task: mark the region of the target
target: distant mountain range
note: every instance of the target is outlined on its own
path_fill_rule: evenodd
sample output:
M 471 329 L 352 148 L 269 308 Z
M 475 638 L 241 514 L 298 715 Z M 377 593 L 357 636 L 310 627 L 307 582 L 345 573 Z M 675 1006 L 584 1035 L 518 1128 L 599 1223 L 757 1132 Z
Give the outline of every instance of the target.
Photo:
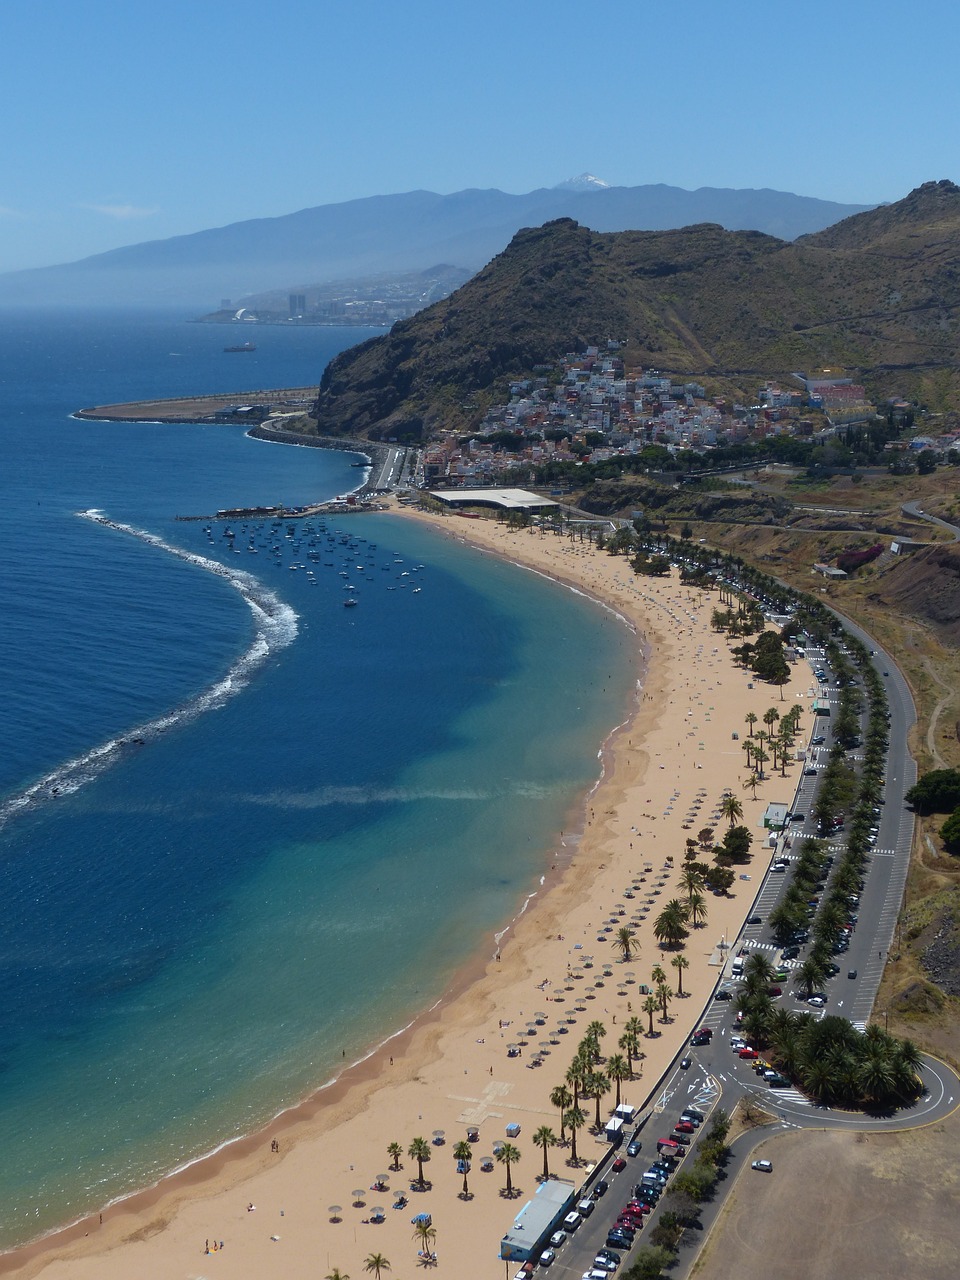
M 395 325 L 390 333 L 341 353 L 324 372 L 317 408 L 320 432 L 418 440 L 440 429 L 470 429 L 482 416 L 485 404 L 506 398 L 510 381 L 555 363 L 563 353 L 614 338 L 624 343 L 626 361 L 683 375 L 734 378 L 749 392 L 760 378 L 831 366 L 849 368 L 904 394 L 930 385 L 945 402 L 960 399 L 960 189 L 950 181 L 926 183 L 899 202 L 859 214 L 793 243 L 754 231 L 729 231 L 711 223 L 676 230 L 598 233 L 565 218 L 519 232 L 503 252 L 448 298 Z
M 441 261 L 474 272 L 505 248 L 516 231 L 564 216 L 599 232 L 641 229 L 658 230 L 711 221 L 731 230 L 755 230 L 789 240 L 824 228 L 870 206 L 846 205 L 777 191 L 703 188 L 693 191 L 662 185 L 612 187 L 587 173 L 554 187 L 516 196 L 496 190 L 465 190 L 449 195 L 415 191 L 320 206 L 279 217 L 250 220 L 174 238 L 128 246 L 63 265 L 0 274 L 0 305 L 179 305 L 207 313 L 223 299 L 235 301 L 266 290 L 298 289 L 334 280 L 359 279 L 380 273 L 421 271 Z

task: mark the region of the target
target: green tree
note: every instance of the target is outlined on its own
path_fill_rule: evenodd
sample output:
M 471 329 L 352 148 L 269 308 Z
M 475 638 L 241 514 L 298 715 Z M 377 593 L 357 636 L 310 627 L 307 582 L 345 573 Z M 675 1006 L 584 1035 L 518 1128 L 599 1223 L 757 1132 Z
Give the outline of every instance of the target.
M 939 834 L 949 852 L 954 853 L 960 853 L 960 807 L 958 807 L 948 819 L 941 826 Z
M 460 1140 L 453 1146 L 453 1158 L 463 1166 L 463 1181 L 461 1198 L 469 1199 L 468 1175 L 473 1152 L 471 1144 L 464 1140 Z
M 721 811 L 724 817 L 728 820 L 731 827 L 734 827 L 743 815 L 743 810 L 742 805 L 738 798 L 732 793 L 725 794 L 721 803 Z
M 619 1108 L 621 1101 L 621 1083 L 632 1075 L 632 1068 L 628 1061 L 620 1054 L 610 1055 L 606 1065 L 608 1078 L 615 1084 L 615 1098 L 614 1109 Z
M 684 994 L 682 988 L 682 977 L 683 971 L 689 967 L 689 962 L 684 955 L 679 954 L 671 960 L 671 966 L 675 968 L 678 972 L 677 987 L 677 996 L 682 998 Z
M 513 1192 L 511 1173 L 512 1165 L 519 1162 L 522 1154 L 517 1147 L 510 1143 L 504 1143 L 495 1154 L 498 1162 L 506 1166 L 506 1181 L 505 1192 L 508 1197 L 512 1196 Z
M 334 1267 L 332 1271 L 326 1276 L 325 1280 L 350 1280 L 349 1275 L 340 1271 L 338 1267 Z
M 687 910 L 689 919 L 694 928 L 700 928 L 705 922 L 707 914 L 707 907 L 705 898 L 702 893 L 697 893 L 690 896 L 687 903 Z
M 571 1137 L 571 1156 L 570 1163 L 575 1165 L 579 1163 L 577 1152 L 576 1138 L 578 1130 L 586 1124 L 587 1117 L 579 1107 L 574 1106 L 567 1111 L 564 1118 L 566 1126 L 570 1131 Z
M 590 1079 L 590 1092 L 594 1096 L 596 1105 L 595 1122 L 595 1128 L 599 1132 L 603 1126 L 600 1114 L 600 1107 L 602 1099 L 611 1090 L 611 1083 L 607 1075 L 601 1072 L 595 1072 Z
M 437 1231 L 429 1220 L 416 1221 L 413 1235 L 420 1247 L 421 1256 L 429 1259 L 432 1255 L 437 1235 Z
M 643 1012 L 647 1014 L 649 1018 L 649 1028 L 647 1033 L 649 1037 L 654 1037 L 653 1017 L 661 1005 L 655 995 L 651 994 L 646 997 L 643 1003 Z
M 550 1094 L 550 1104 L 558 1109 L 560 1118 L 560 1143 L 565 1142 L 565 1113 L 573 1104 L 573 1094 L 562 1084 L 555 1087 Z
M 548 1151 L 550 1147 L 557 1145 L 557 1139 L 551 1127 L 543 1125 L 536 1129 L 533 1136 L 534 1145 L 541 1148 L 543 1153 L 543 1172 L 542 1177 L 545 1182 L 549 1177 L 548 1158 Z
M 429 1145 L 423 1137 L 417 1137 L 411 1142 L 407 1153 L 410 1158 L 417 1161 L 418 1169 L 417 1183 L 423 1188 L 425 1182 L 423 1170 L 424 1163 L 430 1160 L 431 1154 Z
M 631 959 L 631 945 L 636 935 L 632 929 L 627 926 L 622 926 L 617 929 L 615 936 L 615 944 L 621 951 L 624 961 L 629 963 Z
M 382 1273 L 391 1270 L 391 1264 L 387 1258 L 379 1252 L 375 1252 L 368 1255 L 363 1264 L 365 1272 L 373 1274 L 375 1280 L 381 1280 Z
M 401 1164 L 402 1148 L 400 1143 L 394 1141 L 389 1144 L 387 1148 L 387 1152 L 392 1161 L 391 1167 L 394 1172 L 401 1170 Z
M 653 929 L 654 935 L 661 944 L 670 947 L 676 947 L 689 935 L 686 926 L 686 911 L 682 903 L 677 900 L 670 900 L 656 918 Z

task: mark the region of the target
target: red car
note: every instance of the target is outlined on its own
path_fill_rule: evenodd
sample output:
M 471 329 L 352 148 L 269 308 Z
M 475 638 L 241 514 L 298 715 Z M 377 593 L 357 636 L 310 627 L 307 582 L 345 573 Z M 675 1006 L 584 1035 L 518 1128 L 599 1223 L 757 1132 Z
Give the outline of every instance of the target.
M 692 1122 L 685 1120 L 680 1120 L 675 1126 L 675 1131 L 679 1133 L 691 1134 L 695 1131 L 695 1127 Z
M 751 1060 L 756 1060 L 759 1056 L 758 1051 L 748 1046 L 746 1046 L 740 1050 L 738 1055 L 740 1059 Z
M 619 1172 L 626 1168 L 626 1159 L 619 1157 L 614 1160 L 611 1166 L 614 1172 Z

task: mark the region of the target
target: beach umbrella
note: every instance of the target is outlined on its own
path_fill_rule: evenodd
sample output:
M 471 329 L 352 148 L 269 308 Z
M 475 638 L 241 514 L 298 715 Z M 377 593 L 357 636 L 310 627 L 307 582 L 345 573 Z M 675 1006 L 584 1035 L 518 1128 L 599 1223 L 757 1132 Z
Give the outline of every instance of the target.
M 371 1221 L 378 1222 L 382 1222 L 385 1216 L 385 1212 L 383 1206 L 376 1206 L 371 1209 Z
M 376 1184 L 379 1189 L 385 1189 L 389 1182 L 389 1175 L 385 1173 L 382 1173 L 376 1176 Z
M 539 1043 L 539 1047 L 538 1050 L 541 1055 L 545 1056 L 549 1056 L 551 1050 L 549 1041 L 544 1041 Z
M 330 1215 L 330 1221 L 337 1222 L 341 1221 L 340 1215 L 342 1211 L 342 1206 L 338 1205 L 331 1205 L 327 1208 Z
M 546 1013 L 540 1012 L 535 1012 L 534 1017 L 536 1024 L 540 1026 L 544 1025 L 547 1017 Z
M 428 1213 L 418 1213 L 411 1220 L 411 1224 L 415 1225 L 422 1223 L 432 1224 L 432 1215 Z
M 439 1129 L 432 1132 L 433 1141 L 435 1145 L 443 1145 L 445 1140 L 445 1130 Z
M 353 1198 L 352 1202 L 355 1207 L 361 1207 L 365 1204 L 364 1197 L 365 1193 L 364 1189 L 356 1189 L 351 1193 Z

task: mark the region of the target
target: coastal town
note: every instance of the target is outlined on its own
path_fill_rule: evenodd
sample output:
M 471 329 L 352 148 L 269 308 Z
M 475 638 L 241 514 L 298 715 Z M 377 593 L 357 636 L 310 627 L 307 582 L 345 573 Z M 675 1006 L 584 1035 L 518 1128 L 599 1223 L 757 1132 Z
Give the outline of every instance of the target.
M 756 401 L 746 405 L 720 396 L 709 397 L 701 382 L 678 380 L 655 369 L 627 369 L 619 341 L 610 340 L 606 344 L 563 356 L 556 369 L 543 365 L 534 377 L 513 382 L 507 403 L 492 405 L 467 440 L 462 433 L 442 433 L 424 447 L 421 462 L 422 481 L 428 487 L 483 486 L 554 464 L 594 464 L 630 458 L 658 446 L 681 459 L 685 453 L 709 454 L 720 448 L 792 439 L 813 443 L 843 442 L 851 429 L 866 429 L 879 420 L 897 428 L 913 426 L 916 408 L 900 397 L 875 405 L 862 384 L 841 372 L 812 376 L 794 374 L 789 386 L 768 381 L 757 387 Z M 930 434 L 914 432 L 901 440 L 895 431 L 882 445 L 891 465 L 902 455 L 917 460 L 926 455 L 923 465 L 960 462 L 960 426 L 940 424 Z

